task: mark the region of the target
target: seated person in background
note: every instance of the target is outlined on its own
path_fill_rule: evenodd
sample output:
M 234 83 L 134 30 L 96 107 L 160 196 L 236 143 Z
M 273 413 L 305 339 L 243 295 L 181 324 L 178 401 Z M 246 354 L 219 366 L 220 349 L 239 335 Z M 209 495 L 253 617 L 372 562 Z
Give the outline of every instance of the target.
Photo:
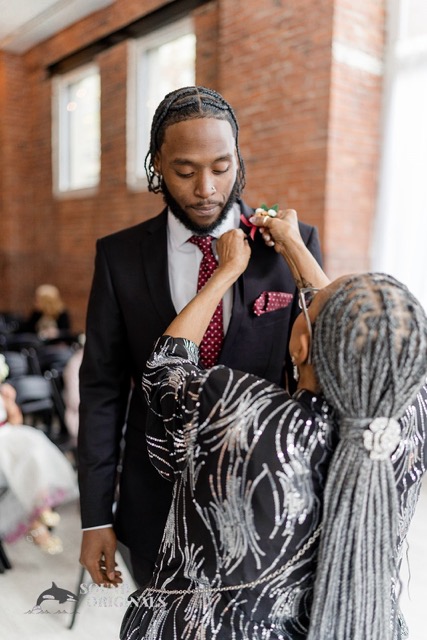
M 152 463 L 164 477 L 174 481 L 173 500 L 152 580 L 134 596 L 121 627 L 121 639 L 216 640 L 395 640 L 405 637 L 405 626 L 397 605 L 401 551 L 425 470 L 427 408 L 427 319 L 421 306 L 403 284 L 384 274 L 349 275 L 330 284 L 300 239 L 295 211 L 288 210 L 283 218 L 250 218 L 260 228 L 265 240 L 288 261 L 298 286 L 302 313 L 294 322 L 289 348 L 300 380 L 294 397 L 276 385 L 255 376 L 219 366 L 204 371 L 199 362 L 198 346 L 220 298 L 245 269 L 251 250 L 240 229 L 224 234 L 218 244 L 219 266 L 206 285 L 168 327 L 148 362 L 142 383 L 151 409 L 147 424 L 147 442 Z
M 56 446 L 51 443 L 44 433 L 34 428 L 22 424 L 22 414 L 15 401 L 16 391 L 9 383 L 2 383 L 0 387 L 0 539 L 10 544 L 25 535 L 45 552 L 53 554 L 62 552 L 62 541 L 49 530 L 59 523 L 60 517 L 52 508 L 78 497 L 77 480 L 72 466 Z M 6 370 L 4 357 L 0 354 L 0 381 L 5 377 L 1 372 Z
M 57 287 L 49 284 L 43 284 L 38 287 L 35 292 L 34 309 L 26 323 L 22 326 L 21 331 L 36 333 L 41 339 L 48 339 L 57 337 L 61 331 L 69 331 L 71 327 L 69 314 L 65 306 Z

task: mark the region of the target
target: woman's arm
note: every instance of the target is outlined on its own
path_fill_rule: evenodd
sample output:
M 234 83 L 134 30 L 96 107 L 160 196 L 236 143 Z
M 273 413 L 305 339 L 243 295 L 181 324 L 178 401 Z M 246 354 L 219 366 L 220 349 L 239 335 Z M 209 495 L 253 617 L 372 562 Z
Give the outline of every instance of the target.
M 199 345 L 204 335 L 217 306 L 225 293 L 229 288 L 246 269 L 251 253 L 247 237 L 241 229 L 235 229 L 224 234 L 217 242 L 217 250 L 219 258 L 219 265 L 209 280 L 203 288 L 169 325 L 164 334 L 173 337 L 186 338 Z
M 268 246 L 274 247 L 275 251 L 281 254 L 289 266 L 298 288 L 308 287 L 321 288 L 327 286 L 330 282 L 320 266 L 303 242 L 299 230 L 296 210 L 289 209 L 284 212 L 280 211 L 277 217 L 273 217 L 257 214 L 250 218 L 250 222 L 259 227 L 264 240 Z
M 205 286 L 171 323 L 164 333 L 164 335 L 189 339 L 199 345 L 219 302 L 227 290 L 245 270 L 250 256 L 250 249 L 247 237 L 242 230 L 236 229 L 226 233 L 218 240 L 217 247 L 219 258 L 219 266 Z M 330 281 L 316 260 L 305 245 L 300 235 L 296 211 L 290 209 L 283 212 L 276 218 L 256 214 L 249 220 L 257 226 L 262 227 L 261 232 L 266 243 L 283 256 L 289 266 L 298 288 L 309 286 L 316 288 L 322 288 L 328 285 Z

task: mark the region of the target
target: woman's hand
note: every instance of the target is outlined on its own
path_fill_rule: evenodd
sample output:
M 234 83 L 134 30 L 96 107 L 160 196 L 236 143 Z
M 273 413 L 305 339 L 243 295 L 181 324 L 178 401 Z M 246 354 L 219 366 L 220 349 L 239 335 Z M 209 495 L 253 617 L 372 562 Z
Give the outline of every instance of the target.
M 300 234 L 296 210 L 288 209 L 284 211 L 279 211 L 276 217 L 271 217 L 267 215 L 256 214 L 250 218 L 250 222 L 260 228 L 260 232 L 266 244 L 274 248 L 276 252 L 281 254 L 288 264 L 298 288 L 309 286 L 317 288 L 322 288 L 328 285 L 330 281 L 306 246 Z
M 267 246 L 273 247 L 277 252 L 282 254 L 285 258 L 289 248 L 294 246 L 299 243 L 303 243 L 299 230 L 297 212 L 291 208 L 284 211 L 280 210 L 275 218 L 267 215 L 256 214 L 249 219 L 255 226 L 260 227 L 260 232 Z
M 251 252 L 249 244 L 243 231 L 238 229 L 224 233 L 218 241 L 216 246 L 219 260 L 219 265 L 205 285 L 183 310 L 179 313 L 166 330 L 165 334 L 174 337 L 188 338 L 198 345 L 200 344 L 215 310 L 225 293 L 245 270 L 249 260 Z
M 222 235 L 217 242 L 216 248 L 218 253 L 219 263 L 218 269 L 225 270 L 236 279 L 244 272 L 248 264 L 250 258 L 251 252 L 246 234 L 240 229 L 233 229 Z

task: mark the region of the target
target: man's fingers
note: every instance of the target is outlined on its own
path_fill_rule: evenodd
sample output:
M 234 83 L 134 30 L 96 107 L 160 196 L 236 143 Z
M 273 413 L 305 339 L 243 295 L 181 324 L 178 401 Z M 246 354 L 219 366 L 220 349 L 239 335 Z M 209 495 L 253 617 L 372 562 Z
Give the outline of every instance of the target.
M 117 584 L 118 582 L 122 582 L 121 577 L 121 572 L 116 570 L 117 563 L 115 561 L 115 557 L 114 553 L 112 554 L 108 554 L 105 558 L 105 562 L 103 566 L 103 572 L 106 576 L 110 583 Z
M 90 574 L 93 582 L 98 585 L 108 587 L 116 586 L 123 582 L 120 571 L 115 568 L 112 570 L 107 567 L 104 557 L 102 557 L 95 565 L 82 563 Z M 118 563 L 114 563 L 116 567 Z
M 91 530 L 85 530 L 83 533 L 80 562 L 89 572 L 93 581 L 98 585 L 102 584 L 111 586 L 116 585 L 122 582 L 121 576 L 120 572 L 116 570 L 115 554 L 116 548 L 116 538 L 113 529 L 109 527 Z
M 96 566 L 92 567 L 87 565 L 88 564 L 81 563 L 89 573 L 93 582 L 98 585 L 101 585 L 104 581 L 104 576 L 100 567 Z

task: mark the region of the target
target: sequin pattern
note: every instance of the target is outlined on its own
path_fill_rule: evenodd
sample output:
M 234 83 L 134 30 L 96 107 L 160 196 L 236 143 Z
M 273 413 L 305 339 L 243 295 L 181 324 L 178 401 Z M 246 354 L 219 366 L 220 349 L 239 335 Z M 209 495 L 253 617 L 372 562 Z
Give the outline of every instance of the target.
M 138 596 L 137 604 L 130 607 L 121 638 L 129 640 L 301 640 L 306 637 L 317 545 L 309 545 L 295 564 L 257 586 L 249 588 L 237 586 L 272 574 L 294 557 L 316 530 L 321 518 L 321 501 L 326 471 L 336 440 L 336 428 L 328 407 L 322 398 L 305 391 L 291 398 L 279 387 L 251 375 L 221 367 L 205 371 L 199 369 L 197 347 L 189 341 L 162 337 L 147 365 L 143 387 L 151 408 L 151 417 L 147 425 L 147 440 L 150 457 L 159 472 L 175 482 L 172 505 L 152 581 Z M 414 504 L 425 462 L 420 455 L 425 438 L 426 394 L 418 405 L 406 414 L 402 424 L 407 437 L 394 459 L 401 495 L 401 536 L 403 540 Z M 209 590 L 233 585 L 233 590 L 214 592 Z

